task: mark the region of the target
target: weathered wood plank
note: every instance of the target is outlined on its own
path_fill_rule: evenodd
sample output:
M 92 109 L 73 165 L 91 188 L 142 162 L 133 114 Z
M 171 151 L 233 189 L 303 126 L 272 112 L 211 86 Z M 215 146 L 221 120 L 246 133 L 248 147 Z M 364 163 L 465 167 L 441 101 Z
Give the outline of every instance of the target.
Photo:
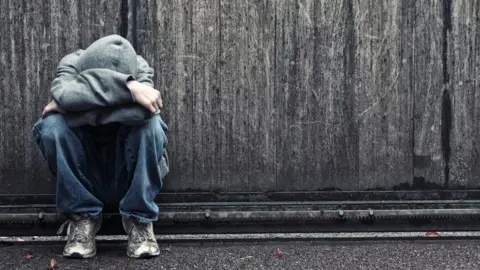
M 247 21 L 247 1 L 239 0 L 230 1 L 226 0 L 219 0 L 218 4 L 219 14 L 218 21 L 219 43 L 217 63 L 220 110 L 219 117 L 218 149 L 220 157 L 218 165 L 220 172 L 220 178 L 215 182 L 214 189 L 224 191 L 248 191 L 249 158 L 248 145 L 248 128 L 249 116 L 247 99 L 248 92 L 246 82 L 246 70 L 253 66 L 247 66 L 249 56 L 247 50 L 247 42 L 246 35 L 248 26 Z
M 2 107 L 3 113 L 3 117 L 1 126 L 3 130 L 2 136 L 5 137 L 3 148 L 3 153 L 0 153 L 3 158 L 1 166 L 0 181 L 0 185 L 13 192 L 22 192 L 27 189 L 21 185 L 27 181 L 28 175 L 23 167 L 32 161 L 25 160 L 26 154 L 24 145 L 28 135 L 24 134 L 25 116 L 29 113 L 32 107 L 27 107 L 25 96 L 26 86 L 25 69 L 27 68 L 24 60 L 25 52 L 25 43 L 24 36 L 25 32 L 24 23 L 24 15 L 26 7 L 20 1 L 8 1 L 3 3 L 2 9 L 6 9 L 7 12 L 3 18 L 7 20 L 5 32 L 2 32 L 2 38 L 7 40 L 7 46 L 1 49 L 6 50 L 6 60 L 5 73 L 2 74 L 5 86 L 2 91 L 4 96 L 4 103 Z M 15 183 L 21 180 L 21 184 Z
M 275 8 L 270 8 L 276 4 L 276 0 L 265 0 L 263 1 L 247 1 L 248 5 L 245 9 L 246 14 L 245 31 L 245 43 L 242 48 L 245 52 L 244 66 L 245 88 L 245 97 L 248 104 L 247 112 L 248 116 L 248 137 L 245 143 L 248 147 L 248 191 L 264 190 L 273 192 L 276 188 L 276 150 L 277 140 L 275 124 L 274 96 L 275 90 L 275 50 L 276 46 L 275 39 Z
M 467 0 L 463 1 L 451 1 L 451 13 L 447 22 L 451 22 L 448 41 L 449 55 L 449 74 L 447 82 L 452 86 L 445 94 L 444 104 L 451 102 L 451 112 L 445 105 L 445 114 L 451 118 L 451 131 L 447 125 L 445 131 L 450 134 L 451 141 L 447 142 L 451 150 L 451 161 L 449 171 L 448 187 L 453 188 L 478 188 L 480 184 L 480 71 L 480 3 L 475 0 Z
M 193 93 L 193 167 L 195 184 L 191 189 L 211 191 L 219 186 L 217 184 L 222 175 L 219 166 L 221 158 L 220 153 L 221 115 L 221 101 L 220 78 L 221 67 L 219 66 L 220 46 L 220 27 L 219 0 L 193 1 L 190 11 L 193 17 L 191 21 L 193 38 L 192 43 L 193 44 L 192 53 L 181 55 L 184 59 L 190 61 L 193 65 L 192 69 L 194 86 Z
M 9 91 L 1 91 L 2 95 L 1 126 L 1 133 L 0 140 L 1 144 L 0 149 L 0 160 L 1 164 L 0 179 L 0 183 L 8 189 L 11 189 L 11 184 L 9 182 L 12 177 L 18 177 L 21 175 L 13 175 L 14 173 L 11 169 L 12 160 L 10 158 L 14 151 L 13 146 L 14 141 L 13 140 L 11 130 L 13 123 L 9 124 L 7 120 L 16 112 L 10 110 L 12 109 L 10 100 L 11 96 L 10 92 L 15 90 L 12 85 L 12 78 L 10 78 L 12 64 L 12 41 L 14 41 L 13 37 L 12 28 L 13 7 L 8 0 L 2 0 L 0 9 L 2 22 L 0 27 L 2 32 L 1 46 L 2 52 L 2 64 L 0 68 L 2 69 L 2 89 L 12 89 Z
M 59 55 L 55 55 L 55 60 L 59 61 L 63 55 L 59 54 L 66 54 L 70 52 L 77 50 L 82 47 L 80 42 L 81 22 L 79 16 L 79 7 L 78 0 L 69 0 L 63 2 L 60 11 L 60 19 L 59 23 L 60 29 L 58 30 L 61 42 L 56 47 Z M 69 31 L 64 31 L 64 29 L 69 29 Z
M 5 37 L 9 37 L 9 30 L 8 19 L 9 15 L 8 0 L 0 0 L 0 31 L 2 34 L 3 38 L 0 39 L 0 74 L 4 74 L 0 80 L 0 86 L 4 89 L 8 89 L 10 80 L 7 80 L 8 76 L 8 67 L 10 66 L 9 55 L 9 45 L 10 41 Z M 7 132 L 4 127 L 5 123 L 5 116 L 4 109 L 0 109 L 0 120 L 2 125 L 0 129 L 0 183 L 6 186 L 9 179 L 5 177 L 3 172 L 5 169 L 6 164 L 7 140 Z M 5 109 L 7 102 L 7 95 L 5 90 L 0 92 L 0 104 Z
M 349 56 L 352 48 L 348 44 L 351 33 L 347 28 L 348 24 L 349 1 L 300 1 L 296 3 L 292 1 L 285 1 L 277 5 L 276 16 L 277 23 L 276 36 L 276 84 L 275 102 L 276 106 L 278 135 L 277 157 L 278 175 L 277 185 L 279 190 L 356 189 L 358 176 L 358 154 L 357 130 L 354 113 L 354 94 L 349 80 L 352 60 Z
M 80 38 L 79 44 L 81 48 L 86 48 L 94 41 L 104 36 L 112 34 L 117 34 L 119 30 L 120 21 L 115 18 L 121 18 L 121 5 L 117 2 L 105 0 L 101 0 L 85 1 L 77 0 L 77 7 L 80 30 L 79 32 Z
M 390 1 L 354 0 L 353 5 L 356 39 L 355 80 L 356 102 L 359 131 L 359 189 L 366 189 L 379 188 L 388 189 L 401 184 L 411 184 L 413 177 L 413 122 L 413 104 L 410 73 L 409 54 L 408 32 L 402 32 L 412 18 L 409 10 L 412 2 L 406 1 Z
M 318 169 L 307 175 L 317 183 L 310 188 L 350 190 L 358 190 L 358 126 L 356 120 L 355 92 L 353 86 L 355 45 L 354 40 L 353 7 L 351 1 L 315 1 L 314 12 L 315 29 L 313 42 L 314 50 L 313 76 L 311 77 L 312 95 L 308 98 L 310 110 L 308 114 L 311 118 L 306 122 L 307 133 L 312 137 Z M 321 102 L 319 107 L 315 106 L 315 102 Z M 319 173 L 322 178 L 317 178 Z M 326 35 L 322 33 L 332 33 Z
M 7 5 L 5 0 L 0 0 L 0 31 L 4 38 L 0 39 L 0 74 L 7 74 L 8 61 L 7 58 L 7 39 L 5 38 L 8 34 L 6 27 L 7 23 L 7 19 L 4 19 L 8 17 L 8 12 Z M 0 167 L 0 184 L 9 180 L 4 180 L 3 171 L 4 170 L 3 166 L 5 163 L 5 157 L 4 153 L 6 152 L 5 148 L 6 138 L 6 133 L 4 129 L 0 127 Z M 0 105 L 5 106 L 6 100 L 6 96 L 5 91 L 0 91 Z M 7 89 L 8 83 L 5 76 L 2 77 L 4 78 L 0 78 L 0 86 L 3 89 Z M 4 113 L 3 109 L 0 109 L 0 120 L 3 126 L 4 118 Z
M 305 55 L 308 50 L 305 50 L 305 36 L 301 34 L 304 31 L 311 31 L 312 27 L 308 23 L 304 16 L 300 16 L 300 8 L 298 4 L 292 1 L 278 1 L 275 6 L 276 18 L 275 40 L 276 46 L 275 63 L 276 67 L 275 72 L 276 77 L 275 86 L 276 91 L 274 98 L 276 111 L 277 153 L 276 157 L 277 167 L 277 190 L 287 190 L 296 187 L 302 187 L 302 182 L 298 178 L 303 175 L 303 170 L 307 155 L 311 156 L 312 152 L 302 147 L 303 135 L 302 129 L 296 124 L 302 121 L 306 113 L 304 105 L 306 101 L 304 82 L 308 80 L 308 75 L 304 73 L 311 65 L 302 67 L 303 64 L 312 58 Z
M 407 64 L 411 66 L 411 83 L 413 88 L 414 108 L 414 176 L 413 187 L 420 189 L 437 189 L 443 185 L 445 180 L 444 170 L 445 166 L 444 156 L 442 150 L 442 101 L 444 76 L 443 71 L 444 64 L 442 60 L 444 42 L 443 31 L 443 6 L 441 1 L 428 0 L 415 1 L 412 7 L 410 25 L 401 32 L 406 32 L 409 45 L 406 49 L 411 51 Z M 410 28 L 412 35 L 408 34 Z

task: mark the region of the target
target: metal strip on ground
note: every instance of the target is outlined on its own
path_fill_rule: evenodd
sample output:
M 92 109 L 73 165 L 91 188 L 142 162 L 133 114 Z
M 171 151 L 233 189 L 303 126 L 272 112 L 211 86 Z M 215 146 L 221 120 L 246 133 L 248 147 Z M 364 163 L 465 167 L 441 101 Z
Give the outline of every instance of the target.
M 388 232 L 334 233 L 268 233 L 246 234 L 179 234 L 157 235 L 157 240 L 170 242 L 181 241 L 261 241 L 284 240 L 380 240 L 391 239 L 402 240 L 425 239 L 442 238 L 440 239 L 480 238 L 480 232 L 474 231 L 442 231 L 440 232 Z M 18 243 L 29 242 L 55 242 L 64 241 L 66 237 L 60 236 L 34 236 L 32 237 L 0 237 L 0 242 Z M 96 238 L 99 241 L 127 241 L 126 235 L 101 235 Z

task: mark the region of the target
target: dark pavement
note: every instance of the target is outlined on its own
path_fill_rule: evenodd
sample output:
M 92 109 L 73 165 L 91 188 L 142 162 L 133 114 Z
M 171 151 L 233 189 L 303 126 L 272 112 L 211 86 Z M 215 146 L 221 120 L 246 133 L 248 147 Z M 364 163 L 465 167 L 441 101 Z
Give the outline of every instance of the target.
M 201 243 L 197 242 L 167 243 L 161 243 L 162 252 L 159 257 L 147 260 L 135 260 L 125 257 L 125 243 L 99 243 L 97 257 L 86 260 L 70 260 L 60 257 L 62 246 L 58 244 L 34 244 L 24 243 L 9 245 L 4 245 L 0 248 L 1 264 L 0 269 L 47 269 L 51 259 L 56 259 L 58 269 L 210 269 L 367 269 L 420 269 L 425 270 L 432 269 L 480 269 L 480 240 L 437 240 L 384 241 L 330 241 L 274 242 L 211 242 Z M 273 256 L 278 248 L 284 253 L 280 258 Z M 24 258 L 29 253 L 34 257 Z

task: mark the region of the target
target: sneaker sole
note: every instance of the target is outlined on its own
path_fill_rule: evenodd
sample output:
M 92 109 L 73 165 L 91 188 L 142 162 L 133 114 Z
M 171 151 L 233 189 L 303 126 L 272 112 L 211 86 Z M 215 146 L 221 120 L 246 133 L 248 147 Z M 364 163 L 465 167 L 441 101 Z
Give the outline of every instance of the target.
M 94 257 L 96 254 L 96 252 L 94 252 L 90 254 L 82 254 L 75 252 L 76 253 L 68 254 L 63 254 L 63 257 L 73 259 L 85 259 Z
M 144 259 L 151 258 L 159 256 L 160 252 L 152 254 L 150 253 L 143 253 L 137 256 L 132 254 L 127 254 L 128 257 L 136 259 Z

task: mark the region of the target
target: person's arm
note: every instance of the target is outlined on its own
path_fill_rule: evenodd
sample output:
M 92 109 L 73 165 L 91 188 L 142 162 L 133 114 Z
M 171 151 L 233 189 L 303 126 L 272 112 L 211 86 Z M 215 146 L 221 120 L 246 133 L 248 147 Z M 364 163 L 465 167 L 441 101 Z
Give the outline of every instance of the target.
M 52 84 L 51 92 L 53 100 L 44 110 L 42 114 L 44 116 L 52 111 L 57 111 L 62 113 L 69 112 L 86 112 L 90 110 L 108 107 L 116 107 L 120 105 L 137 103 L 147 109 L 153 114 L 158 112 L 163 105 L 162 99 L 159 91 L 153 88 L 153 70 L 141 56 L 137 56 L 137 72 L 136 76 L 128 75 L 105 69 L 91 69 L 79 73 L 75 66 L 75 64 L 82 51 L 78 51 L 64 57 L 59 64 L 57 71 L 57 75 Z
M 137 56 L 137 72 L 136 81 L 151 87 L 153 88 L 154 86 L 153 78 L 154 76 L 154 72 L 153 68 L 151 68 L 147 62 L 142 56 L 138 55 Z
M 134 101 L 147 109 L 153 114 L 158 112 L 163 106 L 163 101 L 159 91 L 153 88 L 154 86 L 153 78 L 154 74 L 154 70 L 152 69 L 144 58 L 137 54 L 137 73 L 134 80 L 127 81 L 127 86 L 130 90 L 134 98 Z
M 56 78 L 53 80 L 50 92 L 53 98 L 60 108 L 66 111 L 83 111 L 95 108 L 113 106 L 122 104 L 133 103 L 134 99 L 132 93 L 127 85 L 127 81 L 136 79 L 132 74 L 125 74 L 107 69 L 91 69 L 79 72 L 74 65 L 81 53 L 81 50 L 64 57 L 60 62 L 57 69 Z
M 152 117 L 151 112 L 137 104 L 126 104 L 115 107 L 100 108 L 82 112 L 72 112 L 65 114 L 65 118 L 69 126 L 73 128 L 88 125 L 95 126 L 104 125 L 112 123 L 119 123 L 130 126 L 141 125 L 145 123 Z

